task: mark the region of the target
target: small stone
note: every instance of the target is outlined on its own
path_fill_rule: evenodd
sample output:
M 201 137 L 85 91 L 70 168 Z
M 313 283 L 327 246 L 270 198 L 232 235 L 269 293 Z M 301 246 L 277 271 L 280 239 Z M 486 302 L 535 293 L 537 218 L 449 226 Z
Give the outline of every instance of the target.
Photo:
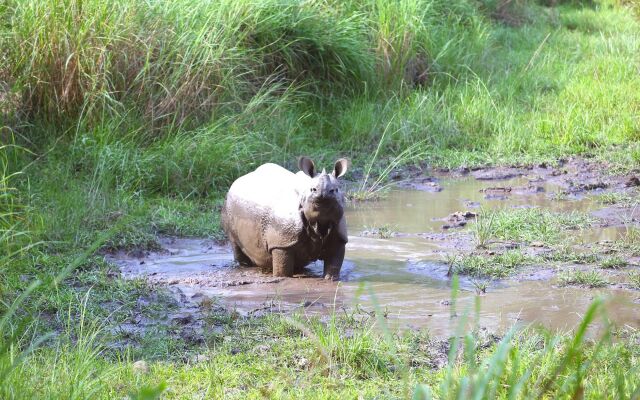
M 106 275 L 108 278 L 112 278 L 112 279 L 117 277 L 121 274 L 116 270 L 112 269 L 108 269 Z
M 590 191 L 606 189 L 609 185 L 608 183 L 600 181 L 588 182 L 580 182 L 576 183 L 569 181 L 569 183 L 572 188 L 573 192 L 582 191 Z
M 189 324 L 189 323 L 193 321 L 193 315 L 190 313 L 183 312 L 185 313 L 178 313 L 171 316 L 171 321 L 178 324 L 183 325 Z
M 145 374 L 149 372 L 149 368 L 147 363 L 143 360 L 141 360 L 134 362 L 132 366 L 134 371 L 134 372 L 138 373 Z
M 309 362 L 305 357 L 301 357 L 297 359 L 296 363 L 298 367 L 298 368 L 303 369 L 309 364 Z
M 263 345 L 258 345 L 254 350 L 255 352 L 260 354 L 264 354 L 270 351 L 271 347 L 270 345 L 266 344 L 261 344 Z
M 197 354 L 199 355 L 194 356 L 192 361 L 195 363 L 197 363 L 206 362 L 210 360 L 210 357 L 206 355 L 202 354 Z
M 543 242 L 539 241 L 534 241 L 533 243 L 532 241 L 530 245 L 533 247 L 543 247 L 546 245 Z
M 639 178 L 636 176 L 632 176 L 625 182 L 625 186 L 627 187 L 631 187 L 640 186 L 640 178 Z

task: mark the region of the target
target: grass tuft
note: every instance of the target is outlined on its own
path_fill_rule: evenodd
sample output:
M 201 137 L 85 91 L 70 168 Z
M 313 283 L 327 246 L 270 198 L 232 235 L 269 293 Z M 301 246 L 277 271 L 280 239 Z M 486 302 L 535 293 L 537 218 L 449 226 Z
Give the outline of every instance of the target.
M 547 244 L 558 243 L 567 237 L 567 231 L 588 227 L 593 219 L 587 215 L 579 212 L 557 213 L 539 208 L 515 208 L 509 209 L 483 210 L 477 219 L 477 223 L 473 225 L 471 229 L 478 247 L 482 247 L 493 241 L 497 240 L 530 243 L 535 241 Z
M 640 272 L 638 271 L 633 271 L 628 273 L 628 280 L 629 284 L 632 288 L 640 290 Z
M 620 269 L 626 267 L 629 263 L 624 259 L 620 257 L 611 257 L 606 259 L 601 262 L 601 268 L 606 269 Z
M 503 253 L 489 256 L 473 254 L 453 258 L 448 260 L 450 267 L 449 269 L 451 273 L 456 273 L 462 275 L 468 275 L 476 277 L 504 278 L 514 273 L 521 267 L 536 262 L 536 258 L 524 254 L 519 250 L 510 250 Z
M 610 284 L 603 275 L 597 271 L 587 271 L 576 270 L 564 272 L 558 275 L 558 282 L 560 286 L 576 285 L 591 288 L 596 288 L 608 286 Z

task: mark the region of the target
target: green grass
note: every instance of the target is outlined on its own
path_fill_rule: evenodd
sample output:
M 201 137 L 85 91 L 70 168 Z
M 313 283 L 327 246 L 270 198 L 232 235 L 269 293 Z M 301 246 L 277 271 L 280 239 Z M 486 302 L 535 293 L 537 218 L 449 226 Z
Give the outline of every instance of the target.
M 451 258 L 449 261 L 451 272 L 463 275 L 468 275 L 478 277 L 503 278 L 513 274 L 521 267 L 532 264 L 538 260 L 536 257 L 528 256 L 521 251 L 516 249 L 507 251 L 493 255 L 472 254 Z
M 599 260 L 599 256 L 598 252 L 593 250 L 587 251 L 578 251 L 570 246 L 566 246 L 561 244 L 548 253 L 543 254 L 543 259 L 549 261 L 580 264 L 596 264 Z
M 508 241 L 520 243 L 542 242 L 544 244 L 555 244 L 567 239 L 568 231 L 584 228 L 589 226 L 594 220 L 586 214 L 578 212 L 559 213 L 539 208 L 504 208 L 491 210 L 482 210 L 477 218 L 476 223 L 471 226 L 471 231 L 478 247 L 484 247 L 493 241 Z
M 352 159 L 354 173 L 371 177 L 360 189 L 365 199 L 387 184 L 388 166 L 428 163 L 443 166 L 536 162 L 570 154 L 592 153 L 628 170 L 640 161 L 633 105 L 640 79 L 631 66 L 637 56 L 639 24 L 623 8 L 599 6 L 591 10 L 567 5 L 551 9 L 524 3 L 528 22 L 515 28 L 489 19 L 496 5 L 482 7 L 460 0 L 453 4 L 404 1 L 394 5 L 374 1 L 326 2 L 221 2 L 183 6 L 182 2 L 150 4 L 130 0 L 108 5 L 67 0 L 51 2 L 9 2 L 3 9 L 1 79 L 7 82 L 0 97 L 5 112 L 0 124 L 35 155 L 22 154 L 7 167 L 10 174 L 30 165 L 16 185 L 35 212 L 29 215 L 44 239 L 87 244 L 95 232 L 109 225 L 109 216 L 126 215 L 144 222 L 160 216 L 159 225 L 139 223 L 134 230 L 218 236 L 217 223 L 176 208 L 200 210 L 208 203 L 218 204 L 228 185 L 238 176 L 269 160 L 293 169 L 296 155 L 310 154 L 323 165 L 342 155 Z M 419 85 L 397 72 L 415 67 L 426 59 L 429 79 Z M 151 242 L 141 234 L 131 235 L 130 246 Z M 168 197 L 188 205 L 159 206 Z M 62 192 L 49 182 L 65 183 Z
M 594 198 L 600 203 L 610 205 L 617 205 L 626 207 L 633 206 L 638 204 L 637 194 L 626 192 L 621 193 L 619 192 L 613 192 L 600 195 Z
M 567 271 L 563 272 L 558 275 L 558 282 L 560 286 L 574 285 L 583 286 L 589 288 L 596 288 L 608 286 L 610 284 L 600 272 L 594 270 L 590 271 L 572 270 L 574 271 Z
M 378 227 L 365 227 L 364 235 L 369 236 L 373 236 L 378 238 L 385 239 L 392 238 L 396 233 L 393 226 L 389 225 L 390 224 L 386 224 Z
M 607 258 L 601 262 L 601 268 L 606 269 L 620 269 L 626 267 L 629 263 L 624 259 L 620 257 L 616 256 L 615 257 L 611 257 Z
M 631 287 L 635 289 L 640 290 L 640 272 L 638 271 L 633 271 L 628 273 L 628 282 Z
M 635 227 L 629 223 L 625 223 L 625 231 L 622 236 L 620 240 L 616 242 L 618 246 L 634 255 L 640 255 L 640 228 Z
M 361 199 L 379 195 L 394 168 L 426 165 L 447 167 L 540 162 L 577 154 L 608 162 L 609 171 L 628 171 L 640 166 L 638 126 L 640 23 L 625 5 L 596 2 L 587 6 L 569 3 L 548 7 L 526 2 L 398 0 L 301 1 L 279 0 L 201 2 L 62 0 L 9 0 L 0 5 L 0 321 L 0 398 L 150 398 L 163 390 L 165 398 L 214 397 L 406 397 L 431 393 L 437 398 L 496 397 L 593 397 L 606 392 L 623 399 L 638 395 L 638 343 L 585 343 L 582 330 L 572 336 L 521 333 L 487 345 L 463 334 L 464 354 L 440 370 L 433 352 L 439 344 L 422 331 L 382 335 L 373 321 L 362 321 L 354 316 L 324 321 L 272 316 L 261 319 L 239 319 L 233 314 L 211 315 L 211 325 L 223 325 L 223 334 L 212 329 L 203 346 L 186 341 L 175 328 L 163 326 L 132 337 L 114 336 L 109 328 L 138 316 L 153 319 L 175 306 L 163 290 L 139 281 L 125 281 L 93 251 L 97 245 L 104 251 L 157 248 L 157 234 L 222 238 L 218 210 L 233 179 L 267 161 L 294 168 L 296 155 L 308 154 L 324 166 L 342 155 L 351 158 Z M 479 247 L 499 241 L 562 243 L 570 231 L 590 224 L 588 216 L 527 209 L 486 211 L 472 228 Z M 454 264 L 458 273 L 503 278 L 531 260 L 516 249 L 493 257 L 465 256 Z M 630 225 L 619 246 L 638 253 L 637 229 Z M 149 363 L 149 373 L 135 372 L 132 364 L 141 358 Z M 584 284 L 603 283 L 595 272 L 582 278 Z M 209 361 L 192 362 L 199 353 Z
M 483 337 L 480 331 L 472 330 L 451 341 L 436 340 L 423 331 L 408 331 L 386 334 L 375 325 L 384 322 L 367 314 L 350 314 L 321 321 L 314 317 L 271 315 L 259 318 L 229 318 L 211 315 L 224 333 L 207 335 L 207 346 L 187 346 L 165 355 L 152 354 L 149 350 L 115 353 L 102 341 L 104 327 L 97 323 L 81 308 L 80 315 L 46 346 L 28 353 L 6 377 L 0 389 L 3 398 L 67 398 L 71 392 L 74 398 L 111 398 L 146 392 L 162 393 L 165 398 L 180 398 L 196 396 L 242 398 L 251 397 L 300 397 L 311 398 L 384 396 L 397 398 L 427 391 L 443 398 L 472 393 L 482 397 L 506 396 L 516 393 L 525 398 L 558 397 L 584 392 L 586 396 L 597 396 L 603 389 L 626 399 L 640 387 L 636 374 L 627 372 L 636 368 L 640 351 L 633 337 L 612 343 L 607 335 L 593 340 L 584 339 L 585 330 L 602 314 L 602 301 L 598 300 L 586 312 L 583 322 L 572 335 L 553 335 L 530 328 L 522 332 L 510 331 L 501 338 Z M 21 355 L 19 345 L 7 349 L 11 358 Z M 28 345 L 30 338 L 23 338 L 22 346 Z M 139 367 L 141 359 L 147 368 Z M 163 341 L 173 341 L 165 335 Z

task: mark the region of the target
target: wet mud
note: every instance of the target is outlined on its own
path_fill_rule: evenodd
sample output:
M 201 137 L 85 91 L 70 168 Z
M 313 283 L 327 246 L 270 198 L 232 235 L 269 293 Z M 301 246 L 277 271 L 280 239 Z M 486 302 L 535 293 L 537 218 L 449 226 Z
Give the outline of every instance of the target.
M 595 196 L 605 193 L 636 193 L 636 174 L 603 176 L 604 166 L 577 159 L 566 161 L 555 167 L 545 166 L 446 171 L 424 175 L 415 172 L 398 180 L 400 184 L 380 201 L 352 203 L 346 211 L 349 233 L 346 257 L 339 283 L 322 279 L 322 266 L 318 263 L 309 265 L 303 274 L 290 278 L 275 278 L 255 268 L 235 265 L 229 246 L 202 239 L 161 238 L 162 251 L 133 255 L 122 253 L 110 255 L 126 278 L 141 278 L 169 288 L 187 315 L 197 314 L 200 304 L 212 303 L 247 316 L 276 312 L 298 312 L 323 315 L 349 308 L 357 308 L 383 314 L 391 327 L 426 327 L 433 335 L 443 337 L 453 334 L 467 312 L 474 314 L 476 298 L 480 295 L 479 326 L 494 331 L 506 330 L 515 325 L 539 324 L 554 330 L 569 330 L 576 326 L 590 303 L 598 296 L 607 297 L 607 314 L 616 324 L 640 328 L 640 291 L 629 288 L 619 277 L 639 269 L 636 259 L 630 257 L 624 269 L 601 271 L 611 284 L 594 290 L 575 285 L 559 286 L 557 277 L 561 271 L 594 269 L 595 265 L 568 261 L 563 263 L 544 262 L 524 267 L 511 277 L 499 280 L 483 279 L 460 276 L 456 302 L 451 301 L 452 281 L 447 260 L 452 256 L 478 252 L 469 228 L 484 209 L 499 207 L 539 207 L 558 212 L 582 211 L 591 214 L 596 222 L 573 236 L 576 251 L 606 253 L 607 244 L 616 244 L 630 226 L 636 226 L 640 218 L 640 207 L 600 204 Z M 543 243 L 531 242 L 521 249 L 527 254 L 542 255 L 550 251 Z M 523 245 L 503 243 L 482 251 L 488 254 Z

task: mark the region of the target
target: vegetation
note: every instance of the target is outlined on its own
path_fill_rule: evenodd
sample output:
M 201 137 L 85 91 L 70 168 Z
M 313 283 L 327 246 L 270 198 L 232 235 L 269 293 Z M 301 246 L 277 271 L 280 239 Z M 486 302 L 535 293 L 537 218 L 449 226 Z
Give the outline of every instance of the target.
M 603 204 L 608 204 L 628 207 L 638 205 L 638 200 L 637 193 L 626 192 L 626 193 L 613 192 L 609 193 L 605 193 L 596 197 L 597 201 Z
M 554 249 L 554 251 L 544 254 L 543 259 L 547 261 L 550 261 L 579 264 L 593 264 L 599 262 L 599 257 L 596 251 L 577 251 L 569 246 L 560 245 Z M 611 258 L 617 258 L 616 256 Z
M 0 393 L 6 398 L 67 398 L 71 389 L 74 398 L 110 398 L 128 395 L 135 398 L 173 398 L 197 396 L 242 398 L 249 397 L 284 397 L 371 396 L 428 398 L 432 396 L 447 398 L 473 394 L 481 398 L 514 395 L 530 398 L 572 396 L 578 393 L 597 395 L 604 390 L 623 398 L 633 397 L 640 386 L 635 371 L 640 353 L 635 336 L 627 338 L 629 345 L 612 340 L 609 333 L 595 340 L 587 340 L 584 335 L 591 324 L 604 316 L 604 302 L 598 298 L 590 307 L 573 335 L 553 335 L 530 328 L 522 333 L 512 329 L 501 338 L 484 335 L 477 325 L 478 317 L 463 309 L 458 325 L 459 335 L 448 341 L 438 341 L 422 331 L 389 332 L 382 314 L 352 313 L 322 321 L 313 316 L 269 314 L 263 317 L 239 318 L 213 311 L 207 315 L 206 346 L 189 344 L 171 337 L 169 331 L 152 332 L 131 342 L 142 345 L 122 354 L 104 344 L 105 326 L 88 317 L 86 298 L 78 300 L 78 314 L 70 310 L 68 322 L 53 343 L 36 351 L 37 339 L 26 337 L 3 343 Z M 468 321 L 474 321 L 474 328 L 463 333 L 463 329 Z
M 628 281 L 630 286 L 635 289 L 640 290 L 640 271 L 632 271 L 628 273 Z
M 518 268 L 532 263 L 538 260 L 537 258 L 525 255 L 522 251 L 516 249 L 489 256 L 478 254 L 463 255 L 449 260 L 450 266 L 450 272 L 458 274 L 479 277 L 504 278 L 516 272 Z
M 472 232 L 478 247 L 486 247 L 491 241 L 506 241 L 518 243 L 529 243 L 536 242 L 542 244 L 556 244 L 566 239 L 567 230 L 574 230 L 587 227 L 592 220 L 587 214 L 577 212 L 559 213 L 539 208 L 515 208 L 507 209 L 482 210 L 477 218 L 477 223 L 472 226 Z
M 423 331 L 389 332 L 379 312 L 374 319 L 354 314 L 322 320 L 301 315 L 240 318 L 234 313 L 209 309 L 206 340 L 194 343 L 165 323 L 139 333 L 113 331 L 136 315 L 151 321 L 176 305 L 164 290 L 143 281 L 124 281 L 102 255 L 107 251 L 155 249 L 158 234 L 222 238 L 218 217 L 224 191 L 236 177 L 269 160 L 293 168 L 297 154 L 310 154 L 322 165 L 344 155 L 353 160 L 353 177 L 363 182 L 353 197 L 367 199 L 381 194 L 393 169 L 415 164 L 449 167 L 550 161 L 577 153 L 609 161 L 611 168 L 632 169 L 640 163 L 638 128 L 640 23 L 628 4 L 565 2 L 402 0 L 295 1 L 281 0 L 190 2 L 185 1 L 7 0 L 0 4 L 0 399 L 58 398 L 313 397 L 323 398 L 384 397 L 446 398 L 489 397 L 593 397 L 605 392 L 623 399 L 639 397 L 637 337 L 610 342 L 610 335 L 586 341 L 585 332 L 603 307 L 599 299 L 585 314 L 583 324 L 569 335 L 532 331 L 505 333 L 501 339 L 481 341 L 478 326 L 439 343 Z M 557 214 L 537 209 L 495 211 L 481 216 L 475 233 L 479 247 L 497 240 L 556 244 L 564 240 L 561 230 L 579 228 L 589 221 L 583 214 Z M 488 261 L 470 256 L 458 262 L 456 272 L 503 277 L 528 259 L 515 249 Z M 604 280 L 594 272 L 566 282 L 600 285 Z M 629 227 L 623 245 L 638 250 L 637 228 Z
M 603 275 L 599 272 L 594 270 L 590 271 L 575 270 L 571 271 L 567 271 L 563 272 L 558 275 L 558 282 L 561 286 L 572 285 L 584 286 L 590 288 L 595 288 L 607 286 L 609 283 Z
M 628 263 L 625 259 L 615 256 L 617 257 L 611 257 L 606 259 L 602 261 L 601 266 L 602 268 L 607 269 L 618 269 L 626 267 Z
M 365 236 L 371 236 L 383 239 L 387 239 L 393 237 L 396 233 L 393 226 L 386 224 L 378 227 L 367 227 L 366 229 L 362 234 Z

